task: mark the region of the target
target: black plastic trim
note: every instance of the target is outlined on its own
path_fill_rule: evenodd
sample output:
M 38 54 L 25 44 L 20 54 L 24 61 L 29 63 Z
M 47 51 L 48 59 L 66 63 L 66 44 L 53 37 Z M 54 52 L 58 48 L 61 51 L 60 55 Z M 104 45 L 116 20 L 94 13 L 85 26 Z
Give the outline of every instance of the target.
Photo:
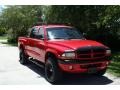
M 73 59 L 68 61 L 62 60 L 61 61 L 59 58 L 58 63 L 63 64 L 80 64 L 93 63 L 101 62 L 110 61 L 109 58 L 102 58 L 104 59 L 91 60 L 81 60 Z

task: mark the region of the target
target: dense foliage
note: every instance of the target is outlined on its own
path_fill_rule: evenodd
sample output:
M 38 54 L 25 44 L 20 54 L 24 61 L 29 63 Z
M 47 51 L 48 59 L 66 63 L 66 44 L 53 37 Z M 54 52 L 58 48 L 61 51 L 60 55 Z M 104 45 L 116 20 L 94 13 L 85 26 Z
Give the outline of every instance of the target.
M 66 23 L 76 27 L 83 32 L 86 33 L 86 37 L 89 39 L 93 39 L 101 42 L 109 46 L 114 49 L 119 49 L 120 43 L 120 6 L 49 6 L 46 12 L 46 18 L 49 23 Z
M 24 35 L 26 35 L 28 28 L 34 25 L 35 23 L 40 22 L 41 22 L 41 18 L 40 17 L 44 14 L 46 18 L 45 19 L 44 21 L 47 23 L 59 23 L 71 25 L 77 28 L 82 32 L 86 33 L 86 37 L 89 39 L 93 39 L 102 42 L 107 45 L 113 48 L 118 50 L 120 45 L 120 6 L 82 6 L 69 6 L 64 5 L 60 6 L 7 6 L 7 8 L 3 10 L 0 16 L 0 29 L 4 28 L 5 30 L 6 28 L 9 37 L 8 38 L 9 41 L 16 42 L 18 37 Z
M 4 28 L 0 28 L 0 36 L 4 36 L 2 35 L 6 34 L 6 29 Z
M 18 37 L 21 36 L 26 35 L 27 33 L 28 28 L 35 24 L 38 20 L 38 17 L 41 16 L 42 11 L 41 6 L 9 6 L 5 9 L 4 9 L 1 15 L 0 19 L 1 27 L 2 27 L 6 28 L 8 35 L 8 41 L 11 42 L 17 42 Z

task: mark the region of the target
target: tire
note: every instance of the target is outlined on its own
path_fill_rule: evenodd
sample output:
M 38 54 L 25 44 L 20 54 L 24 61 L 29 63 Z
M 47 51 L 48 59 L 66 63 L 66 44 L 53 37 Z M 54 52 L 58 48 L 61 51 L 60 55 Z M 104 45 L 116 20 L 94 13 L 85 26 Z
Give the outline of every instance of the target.
M 28 64 L 28 57 L 29 56 L 25 55 L 25 53 L 23 49 L 20 49 L 19 58 L 20 58 L 19 62 L 24 65 L 27 64 Z
M 54 84 L 59 82 L 62 78 L 62 74 L 58 66 L 58 64 L 55 60 L 54 58 L 49 57 L 46 62 L 45 65 L 45 77 L 47 81 Z
M 103 76 L 105 74 L 106 70 L 107 69 L 102 69 L 104 70 L 101 70 L 96 73 L 94 74 L 98 76 Z

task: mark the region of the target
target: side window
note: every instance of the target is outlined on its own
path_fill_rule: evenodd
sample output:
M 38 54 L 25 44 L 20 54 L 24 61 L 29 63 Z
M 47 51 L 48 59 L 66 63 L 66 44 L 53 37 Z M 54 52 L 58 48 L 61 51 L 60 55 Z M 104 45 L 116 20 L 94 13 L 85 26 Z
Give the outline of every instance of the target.
M 39 31 L 35 28 L 32 28 L 30 35 L 31 38 L 36 38 L 36 36 L 38 32 Z
M 38 31 L 38 33 L 41 39 L 42 38 L 43 40 L 44 36 L 44 29 L 41 27 Z

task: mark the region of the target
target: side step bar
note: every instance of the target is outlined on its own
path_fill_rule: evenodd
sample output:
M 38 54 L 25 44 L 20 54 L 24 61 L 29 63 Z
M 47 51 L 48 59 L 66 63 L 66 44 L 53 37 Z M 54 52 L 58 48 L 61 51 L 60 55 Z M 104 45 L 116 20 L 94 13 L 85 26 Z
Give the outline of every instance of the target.
M 42 68 L 45 68 L 45 65 L 39 61 L 31 58 L 28 60 Z

